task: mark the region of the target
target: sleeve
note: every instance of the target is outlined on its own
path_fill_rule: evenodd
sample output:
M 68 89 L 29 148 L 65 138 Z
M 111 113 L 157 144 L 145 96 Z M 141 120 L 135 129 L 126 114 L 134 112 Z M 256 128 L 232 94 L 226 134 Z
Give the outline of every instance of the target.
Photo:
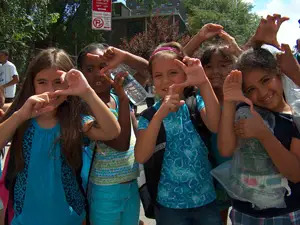
M 205 108 L 205 104 L 203 99 L 200 95 L 200 93 L 197 93 L 196 98 L 197 107 L 200 112 L 203 108 Z
M 145 118 L 142 116 L 140 116 L 138 123 L 138 130 L 142 130 L 147 129 L 149 125 L 149 121 Z
M 11 65 L 10 68 L 10 74 L 11 78 L 15 75 L 19 76 L 18 75 L 18 73 L 16 69 L 15 65 Z

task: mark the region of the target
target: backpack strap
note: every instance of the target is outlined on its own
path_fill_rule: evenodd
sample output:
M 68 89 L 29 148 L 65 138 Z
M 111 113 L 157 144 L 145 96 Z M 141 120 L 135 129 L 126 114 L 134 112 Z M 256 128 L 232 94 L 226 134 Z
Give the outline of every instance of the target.
M 156 143 L 155 150 L 151 157 L 143 164 L 144 168 L 145 177 L 146 183 L 140 189 L 140 194 L 143 205 L 144 206 L 145 214 L 148 218 L 155 218 L 155 208 L 157 208 L 157 204 L 156 200 L 158 191 L 158 186 L 160 178 L 163 160 L 166 144 L 166 134 L 164 125 L 162 122 L 157 138 Z M 156 110 L 153 106 L 141 112 L 141 116 L 145 117 L 150 122 L 156 112 Z
M 204 123 L 202 119 L 199 111 L 197 105 L 196 97 L 194 93 L 193 95 L 189 96 L 185 101 L 188 107 L 190 115 L 191 120 L 195 128 L 205 144 L 209 151 L 210 151 L 211 147 L 211 133 Z

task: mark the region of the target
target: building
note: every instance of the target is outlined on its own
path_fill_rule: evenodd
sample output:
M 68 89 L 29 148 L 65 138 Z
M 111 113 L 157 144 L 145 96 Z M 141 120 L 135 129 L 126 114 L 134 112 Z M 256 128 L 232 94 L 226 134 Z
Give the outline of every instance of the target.
M 182 11 L 185 17 L 184 10 L 182 4 L 179 0 L 172 0 L 165 4 L 159 5 L 154 5 L 152 13 L 147 6 L 147 0 L 144 1 L 143 5 L 139 4 L 137 1 L 133 0 L 122 1 L 118 0 L 119 1 L 114 1 L 112 11 L 113 11 L 112 20 L 112 31 L 104 33 L 104 38 L 106 39 L 107 43 L 113 46 L 117 46 L 121 44 L 121 39 L 125 38 L 128 39 L 132 38 L 136 34 L 147 30 L 147 24 L 151 16 L 155 14 L 160 16 L 169 17 L 171 23 L 176 24 L 174 23 L 179 23 L 179 31 L 183 33 L 186 31 L 186 26 L 185 21 L 181 14 Z M 126 2 L 126 5 L 123 3 Z

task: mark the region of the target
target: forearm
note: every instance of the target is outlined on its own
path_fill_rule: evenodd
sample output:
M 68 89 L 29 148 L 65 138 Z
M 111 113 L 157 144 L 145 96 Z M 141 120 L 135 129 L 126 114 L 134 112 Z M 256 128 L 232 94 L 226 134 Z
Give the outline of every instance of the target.
M 155 149 L 157 137 L 161 126 L 162 121 L 163 120 L 158 117 L 159 112 L 157 112 L 153 117 L 149 124 L 148 128 L 147 129 L 138 131 L 137 139 L 135 147 L 135 157 L 136 161 L 143 164 L 144 163 L 150 158 L 153 153 Z
M 300 65 L 296 62 L 295 62 L 297 65 L 297 70 L 292 72 L 293 73 L 286 74 L 296 85 L 300 86 Z
M 262 144 L 268 153 L 277 169 L 279 170 L 279 172 L 289 180 L 295 183 L 299 182 L 300 180 L 300 162 L 299 158 L 295 154 L 284 147 L 281 143 L 273 134 L 269 129 L 265 134 L 263 138 L 259 139 Z
M 17 128 L 24 122 L 20 117 L 18 114 L 18 112 L 15 112 L 6 120 L 0 124 L 1 135 L 0 136 L 0 149 L 2 149 L 12 138 Z
M 128 52 L 126 52 L 125 55 L 124 63 L 126 64 L 138 72 L 136 73 L 135 77 L 139 80 L 148 80 L 150 76 L 148 70 L 148 61 L 145 59 L 141 57 L 135 55 Z
M 18 77 L 14 77 L 12 80 L 7 83 L 2 85 L 3 88 L 6 88 L 13 85 L 18 83 L 19 81 Z
M 225 157 L 229 157 L 233 154 L 236 147 L 236 136 L 234 130 L 234 125 L 235 113 L 236 107 L 234 103 L 224 101 L 223 108 L 221 116 L 218 134 L 218 148 L 221 155 Z
M 211 132 L 217 133 L 221 114 L 221 108 L 218 100 L 209 81 L 207 81 L 207 82 L 197 87 L 199 88 L 205 104 L 205 115 L 206 119 L 203 121 L 207 121 L 206 125 Z
M 256 40 L 255 35 L 254 35 L 242 46 L 242 50 L 245 51 L 251 48 L 258 48 L 262 46 L 264 44 L 261 42 Z
M 106 134 L 106 140 L 110 140 L 115 138 L 119 135 L 120 131 L 120 127 L 116 118 L 110 111 L 109 109 L 101 99 L 100 99 L 92 88 L 90 88 L 87 92 L 85 96 L 83 98 L 89 106 L 92 112 L 95 117 L 96 121 L 99 125 L 101 129 L 102 132 Z
M 110 141 L 105 142 L 105 144 L 119 151 L 127 151 L 129 148 L 131 132 L 130 109 L 129 111 L 129 100 L 127 99 L 123 99 L 125 100 L 120 100 L 118 116 L 118 121 L 121 128 L 121 132 L 119 136 L 116 138 Z
M 184 47 L 184 51 L 188 56 L 192 56 L 194 53 L 200 46 L 205 40 L 203 38 L 198 32 Z

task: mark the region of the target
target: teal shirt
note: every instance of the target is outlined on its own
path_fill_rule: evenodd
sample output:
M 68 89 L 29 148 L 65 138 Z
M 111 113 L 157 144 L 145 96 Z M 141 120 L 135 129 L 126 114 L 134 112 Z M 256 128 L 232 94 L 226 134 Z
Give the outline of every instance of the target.
M 176 113 L 169 113 L 167 117 L 165 117 L 163 121 L 166 133 L 166 144 L 160 180 L 158 188 L 158 194 L 157 201 L 162 205 L 169 208 L 176 208 L 180 209 L 189 208 L 196 208 L 207 204 L 213 201 L 216 197 L 212 179 L 210 173 L 211 167 L 208 158 L 208 151 L 203 141 L 196 130 L 190 118 L 188 107 L 185 103 Z M 139 120 L 138 130 L 146 129 L 149 124 L 148 120 L 141 116 Z M 197 95 L 196 98 L 198 110 L 204 109 L 204 102 L 201 96 Z M 160 100 L 153 106 L 158 110 L 161 104 Z

